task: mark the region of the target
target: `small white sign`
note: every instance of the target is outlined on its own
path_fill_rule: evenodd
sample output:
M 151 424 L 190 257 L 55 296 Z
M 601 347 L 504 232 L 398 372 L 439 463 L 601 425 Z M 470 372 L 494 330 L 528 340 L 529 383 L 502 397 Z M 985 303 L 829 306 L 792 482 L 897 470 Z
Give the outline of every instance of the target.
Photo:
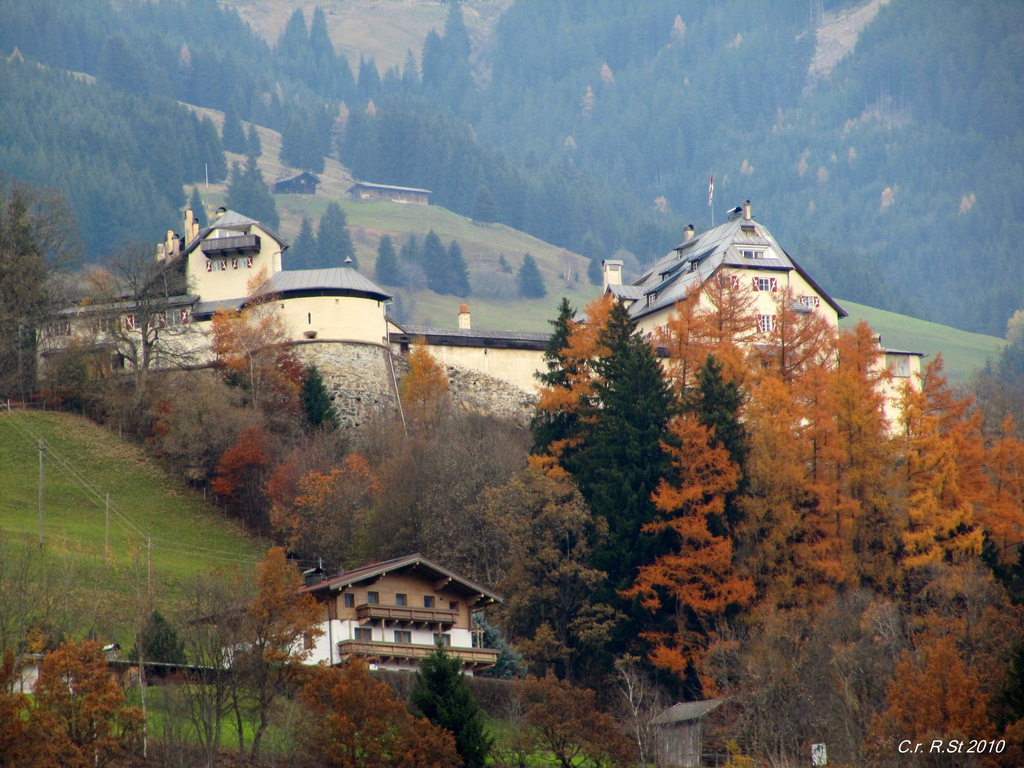
M 827 766 L 827 754 L 826 745 L 823 743 L 811 744 L 811 754 L 812 766 Z

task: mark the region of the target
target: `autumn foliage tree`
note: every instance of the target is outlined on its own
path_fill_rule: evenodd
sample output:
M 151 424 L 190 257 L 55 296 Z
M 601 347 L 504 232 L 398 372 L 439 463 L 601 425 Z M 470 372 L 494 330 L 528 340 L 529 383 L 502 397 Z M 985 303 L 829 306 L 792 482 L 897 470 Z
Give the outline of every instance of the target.
M 408 425 L 420 429 L 425 429 L 432 425 L 452 407 L 448 381 L 443 368 L 430 353 L 424 344 L 419 343 L 411 346 L 407 358 L 408 370 L 402 378 L 399 388 L 403 411 Z
M 39 718 L 39 733 L 45 733 L 59 764 L 68 768 L 86 768 L 106 765 L 117 756 L 124 753 L 141 725 L 142 713 L 136 708 L 126 706 L 124 691 L 109 674 L 101 643 L 94 641 L 84 641 L 80 644 L 66 640 L 57 650 L 46 655 L 41 665 L 35 695 L 33 718 Z
M 320 667 L 313 669 L 299 696 L 300 705 L 308 718 L 300 732 L 301 749 L 309 764 L 318 768 L 402 768 L 413 765 L 423 768 L 460 768 L 462 764 L 452 734 L 431 724 L 426 718 L 418 719 L 411 715 L 404 704 L 396 698 L 386 684 L 370 676 L 366 664 L 353 660 L 342 667 Z
M 283 696 L 297 689 L 301 665 L 309 653 L 304 640 L 317 638 L 322 632 L 318 625 L 321 619 L 321 609 L 310 595 L 297 593 L 304 582 L 296 566 L 288 561 L 282 548 L 271 548 L 257 566 L 255 576 L 255 594 L 246 607 L 242 627 L 245 645 L 236 655 L 232 667 L 235 673 L 243 676 L 250 689 L 248 712 L 253 728 L 251 755 L 254 761 L 259 759 L 263 737 L 269 724 L 272 708 Z
M 521 684 L 528 707 L 526 712 L 527 742 L 535 750 L 550 754 L 559 768 L 581 768 L 586 765 L 595 768 L 609 768 L 633 764 L 635 757 L 635 745 L 622 731 L 614 717 L 597 709 L 595 692 L 590 689 L 578 688 L 551 675 L 541 678 L 529 678 Z
M 683 677 L 689 667 L 701 670 L 703 653 L 716 641 L 716 631 L 729 608 L 746 604 L 755 596 L 752 582 L 736 575 L 733 566 L 733 550 L 731 538 L 710 532 L 711 520 L 723 512 L 727 494 L 735 488 L 738 481 L 738 471 L 725 449 L 713 443 L 713 435 L 691 415 L 676 417 L 672 423 L 669 453 L 675 471 L 672 482 L 662 479 L 654 496 L 655 505 L 662 516 L 644 526 L 644 531 L 666 538 L 670 551 L 639 567 L 635 583 L 622 594 L 629 598 L 638 598 L 647 611 L 668 614 L 670 629 L 650 628 L 643 634 L 651 645 L 650 658 L 653 664 Z M 714 687 L 711 678 L 704 676 L 702 684 L 709 693 Z
M 282 319 L 274 310 L 273 302 L 264 300 L 247 306 L 240 311 L 222 310 L 216 313 L 212 320 L 212 348 L 217 366 L 223 373 L 227 381 L 241 388 L 249 405 L 259 410 L 271 421 L 293 423 L 299 412 L 299 393 L 307 372 L 289 343 L 290 337 Z
M 291 488 L 284 477 L 293 469 L 286 464 L 279 465 L 266 485 L 272 504 L 271 520 L 275 528 L 285 535 L 292 551 L 311 560 L 321 559 L 327 568 L 352 567 L 363 558 L 366 546 L 365 535 L 374 503 L 380 488 L 379 479 L 364 456 L 354 453 L 346 456 L 339 466 L 326 472 L 310 471 L 302 475 L 296 488 Z
M 249 425 L 242 429 L 234 445 L 227 449 L 221 457 L 216 468 L 216 474 L 211 483 L 212 490 L 227 503 L 232 510 L 249 525 L 258 530 L 267 525 L 267 506 L 263 488 L 270 470 L 271 460 L 271 448 L 270 437 L 261 425 Z

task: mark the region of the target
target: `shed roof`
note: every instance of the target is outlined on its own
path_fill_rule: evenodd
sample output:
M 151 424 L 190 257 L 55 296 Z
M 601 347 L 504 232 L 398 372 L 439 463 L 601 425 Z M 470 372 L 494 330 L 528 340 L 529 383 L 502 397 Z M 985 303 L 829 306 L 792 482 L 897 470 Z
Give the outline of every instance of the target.
M 651 723 L 662 724 L 685 722 L 701 719 L 722 705 L 727 700 L 723 699 L 712 699 L 699 701 L 678 703 L 653 718 Z

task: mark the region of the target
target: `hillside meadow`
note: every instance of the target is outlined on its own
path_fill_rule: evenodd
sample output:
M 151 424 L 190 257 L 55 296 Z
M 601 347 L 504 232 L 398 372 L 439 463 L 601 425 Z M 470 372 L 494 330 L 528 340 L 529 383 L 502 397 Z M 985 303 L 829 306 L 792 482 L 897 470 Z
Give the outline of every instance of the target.
M 67 573 L 66 583 L 73 585 L 71 599 L 93 616 L 94 629 L 112 631 L 123 645 L 129 641 L 123 626 L 125 608 L 147 591 L 150 538 L 155 606 L 169 610 L 180 596 L 183 583 L 195 574 L 219 567 L 251 567 L 262 555 L 267 547 L 220 513 L 216 507 L 163 471 L 144 447 L 122 439 L 84 417 L 68 413 L 0 410 L 0 528 L 6 544 L 39 542 L 39 443 L 44 441 L 43 490 L 43 547 Z M 110 513 L 109 558 L 104 557 L 108 493 Z

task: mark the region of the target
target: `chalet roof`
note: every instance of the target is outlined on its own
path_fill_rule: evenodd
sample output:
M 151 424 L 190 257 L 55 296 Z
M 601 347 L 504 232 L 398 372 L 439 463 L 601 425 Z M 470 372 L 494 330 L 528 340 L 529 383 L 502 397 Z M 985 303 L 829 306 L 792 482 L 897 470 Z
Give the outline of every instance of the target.
M 389 335 L 392 342 L 413 342 L 420 338 L 428 340 L 433 344 L 472 347 L 487 347 L 545 349 L 550 337 L 549 333 L 506 330 L 478 330 L 408 325 L 400 325 L 401 332 L 392 331 Z
M 726 222 L 694 236 L 682 243 L 661 259 L 630 286 L 609 286 L 613 295 L 634 301 L 629 307 L 631 317 L 639 318 L 673 305 L 707 280 L 722 266 L 783 272 L 796 271 L 837 313 L 840 318 L 848 315 L 800 266 L 776 241 L 764 226 L 752 218 L 747 219 L 738 208 Z M 763 251 L 768 258 L 749 259 L 742 255 L 745 250 Z
M 289 270 L 278 272 L 269 279 L 261 289 L 261 293 L 291 294 L 300 293 L 311 293 L 337 295 L 353 295 L 366 296 L 382 301 L 390 300 L 392 296 L 353 268 L 346 266 L 336 268 L 301 270 Z
M 241 231 L 248 231 L 253 225 L 258 225 L 272 237 L 284 251 L 289 245 L 267 226 L 253 219 L 231 210 L 227 210 L 223 214 L 216 218 L 206 227 L 200 230 L 196 238 L 185 245 L 181 252 L 180 257 L 186 256 L 196 249 L 215 229 L 229 229 Z M 180 256 L 174 256 L 173 260 L 177 260 Z
M 432 191 L 418 188 L 412 188 L 393 185 L 379 184 L 364 182 L 355 182 L 350 190 L 354 188 L 359 187 L 370 189 L 386 190 L 390 190 L 406 192 L 412 192 L 428 194 L 433 194 Z
M 722 705 L 727 700 L 723 699 L 712 699 L 699 701 L 678 703 L 653 718 L 651 722 L 657 724 L 679 723 L 701 719 Z
M 401 572 L 405 573 L 414 572 L 435 583 L 435 589 L 441 589 L 435 582 L 443 582 L 443 588 L 453 589 L 466 595 L 475 595 L 484 605 L 503 601 L 500 596 L 473 582 L 460 576 L 449 570 L 428 560 L 418 553 L 368 565 L 325 579 L 317 584 L 306 586 L 300 589 L 300 593 L 324 591 L 339 591 L 351 586 L 363 583 L 373 583 L 389 573 Z
M 319 177 L 312 173 L 305 171 L 303 171 L 298 173 L 280 177 L 275 180 L 275 184 L 296 180 L 302 178 L 307 178 L 319 184 L 321 181 Z

